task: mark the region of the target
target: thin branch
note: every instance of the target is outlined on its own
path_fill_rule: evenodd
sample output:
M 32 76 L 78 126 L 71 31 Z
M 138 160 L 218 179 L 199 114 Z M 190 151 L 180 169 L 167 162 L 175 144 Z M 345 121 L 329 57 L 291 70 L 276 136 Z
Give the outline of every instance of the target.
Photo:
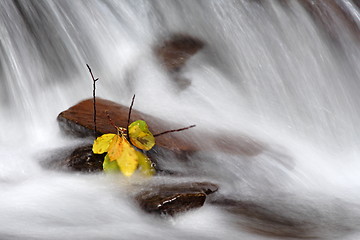
M 126 130 L 127 130 L 127 137 L 128 141 L 130 141 L 129 136 L 129 129 L 131 114 L 134 102 L 135 97 L 135 93 L 132 98 L 131 104 L 129 109 L 128 118 Z
M 118 128 L 112 120 L 110 116 L 108 111 L 106 109 L 105 112 L 110 123 L 118 132 Z
M 96 93 L 96 84 L 95 84 L 99 79 L 100 78 L 95 79 L 91 69 L 89 65 L 87 63 L 86 65 L 91 75 L 93 82 L 93 113 L 94 129 L 94 136 L 96 137 L 97 132 L 96 117 L 96 97 L 95 99 Z
M 192 125 L 190 126 L 178 129 L 171 130 L 165 131 L 161 133 L 155 134 L 152 136 L 157 137 L 161 135 L 174 132 L 178 132 L 183 131 L 194 127 L 197 125 Z

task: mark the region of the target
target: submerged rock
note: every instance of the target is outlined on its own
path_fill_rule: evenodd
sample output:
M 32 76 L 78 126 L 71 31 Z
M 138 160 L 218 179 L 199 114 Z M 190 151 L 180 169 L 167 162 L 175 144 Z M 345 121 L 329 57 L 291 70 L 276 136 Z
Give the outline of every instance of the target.
M 59 154 L 54 154 L 49 161 L 42 162 L 42 166 L 46 168 L 53 169 L 68 171 L 89 172 L 98 172 L 103 170 L 103 162 L 105 154 L 94 154 L 92 151 L 92 145 L 85 145 L 76 148 L 70 152 L 67 150 L 59 150 Z
M 249 201 L 236 200 L 224 198 L 219 200 L 213 201 L 210 203 L 221 207 L 229 213 L 238 218 L 237 224 L 241 227 L 253 232 L 259 233 L 260 234 L 275 237 L 308 238 L 315 237 L 314 226 L 311 222 L 307 222 L 299 216 L 295 217 L 291 216 L 288 209 L 281 211 L 275 210 L 265 205 Z M 293 215 L 297 215 L 294 212 Z
M 218 186 L 214 184 L 206 182 L 194 182 L 196 183 L 191 183 L 171 185 L 166 185 L 154 186 L 149 188 L 145 191 L 140 192 L 135 198 L 138 203 L 143 210 L 150 213 L 154 213 L 164 215 L 170 215 L 170 216 L 203 206 L 206 199 L 206 196 L 218 190 Z
M 155 50 L 157 55 L 168 71 L 172 72 L 180 70 L 185 64 L 189 58 L 195 54 L 201 49 L 203 48 L 204 44 L 201 40 L 191 36 L 183 34 L 175 34 L 165 41 L 159 46 Z
M 105 155 L 106 154 L 94 154 L 92 150 L 92 145 L 88 145 L 86 146 L 80 147 L 74 150 L 69 157 L 66 158 L 64 162 L 68 168 L 69 168 L 76 171 L 87 172 L 93 172 L 102 171 L 103 169 L 103 163 Z

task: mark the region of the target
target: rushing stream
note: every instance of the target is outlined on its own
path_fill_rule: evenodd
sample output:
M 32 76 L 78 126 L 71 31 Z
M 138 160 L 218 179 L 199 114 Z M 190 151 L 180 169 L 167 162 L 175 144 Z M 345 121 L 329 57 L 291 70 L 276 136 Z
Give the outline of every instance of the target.
M 311 225 L 296 236 L 329 239 L 360 239 L 360 52 L 359 41 L 360 15 L 358 0 L 334 0 L 342 10 L 352 17 L 352 28 L 347 25 L 343 18 L 329 8 L 328 15 L 330 32 L 317 21 L 300 1 L 244 0 L 215 1 L 135 0 L 124 1 L 110 0 L 97 1 L 63 0 L 0 0 L 0 239 L 250 239 L 279 239 L 278 235 L 264 234 L 264 232 L 281 232 L 276 225 L 225 211 L 221 206 L 206 204 L 202 208 L 171 218 L 162 218 L 143 213 L 131 199 L 132 185 L 141 183 L 141 179 L 95 174 L 66 173 L 43 168 L 41 162 L 59 149 L 72 147 L 82 141 L 62 135 L 56 121 L 59 113 L 80 101 L 92 97 L 92 82 L 85 64 L 89 64 L 100 79 L 97 83 L 97 95 L 128 106 L 132 95 L 136 93 L 135 109 L 183 125 L 197 124 L 197 128 L 192 129 L 194 142 L 206 142 L 200 132 L 206 132 L 219 136 L 228 133 L 246 136 L 265 145 L 267 150 L 255 156 L 243 156 L 208 150 L 195 154 L 187 165 L 169 159 L 169 167 L 187 174 L 185 178 L 155 177 L 152 181 L 166 182 L 171 181 L 206 180 L 220 185 L 218 196 L 254 203 L 299 223 Z M 174 33 L 184 33 L 203 40 L 206 46 L 190 59 L 177 75 L 192 83 L 184 87 L 179 86 L 156 58 L 153 49 L 165 38 Z

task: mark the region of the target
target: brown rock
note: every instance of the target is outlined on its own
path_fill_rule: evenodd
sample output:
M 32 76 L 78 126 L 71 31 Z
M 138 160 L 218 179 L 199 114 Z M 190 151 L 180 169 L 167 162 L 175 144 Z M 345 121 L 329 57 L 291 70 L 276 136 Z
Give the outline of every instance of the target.
M 256 155 L 262 152 L 265 148 L 265 146 L 248 137 L 236 135 L 230 133 L 222 132 L 221 136 L 204 133 L 197 133 L 202 136 L 201 141 L 192 141 L 191 129 L 180 133 L 176 133 L 166 134 L 156 137 L 156 147 L 174 152 L 180 154 L 186 153 L 187 154 L 200 150 L 220 151 L 234 154 L 238 154 L 250 156 Z M 93 118 L 93 104 L 92 99 L 87 99 L 73 106 L 67 110 L 60 113 L 57 119 L 62 130 L 68 133 L 83 137 L 92 136 L 94 127 Z M 114 122 L 118 126 L 125 127 L 127 124 L 127 120 L 129 108 L 111 101 L 97 98 L 96 102 L 97 114 L 97 128 L 98 134 L 112 133 L 116 133 L 116 131 L 109 121 L 106 112 L 108 112 Z M 142 113 L 133 109 L 132 114 L 132 119 L 135 120 L 143 119 L 148 123 L 150 131 L 155 134 L 171 129 L 176 129 L 185 126 L 180 126 Z
M 94 131 L 93 114 L 93 103 L 92 99 L 87 99 L 77 104 L 65 111 L 59 114 L 57 119 L 60 125 L 61 129 L 68 133 L 82 137 L 92 136 Z M 116 133 L 116 129 L 109 122 L 106 112 L 107 112 L 115 124 L 116 126 L 125 127 L 127 126 L 129 108 L 111 101 L 99 98 L 97 98 L 96 101 L 97 114 L 96 118 L 98 135 L 109 133 Z M 196 151 L 195 146 L 182 139 L 178 136 L 171 134 L 166 134 L 156 138 L 156 142 L 157 146 L 168 149 L 172 151 L 184 151 L 191 152 Z M 133 109 L 132 112 L 131 118 L 135 120 L 144 120 L 148 123 L 150 131 L 155 134 L 171 129 L 180 127 L 170 124 L 154 117 L 142 113 Z
M 142 209 L 146 212 L 172 216 L 178 213 L 184 212 L 192 209 L 201 207 L 204 203 L 207 195 L 217 191 L 218 186 L 214 184 L 206 182 L 198 182 L 194 183 L 190 183 L 173 185 L 163 185 L 151 187 L 147 190 L 140 193 L 135 197 L 136 200 Z
M 200 40 L 191 36 L 183 34 L 174 34 L 167 40 L 163 44 L 156 48 L 156 53 L 165 66 L 170 72 L 177 71 L 186 63 L 186 61 L 204 46 L 204 43 Z

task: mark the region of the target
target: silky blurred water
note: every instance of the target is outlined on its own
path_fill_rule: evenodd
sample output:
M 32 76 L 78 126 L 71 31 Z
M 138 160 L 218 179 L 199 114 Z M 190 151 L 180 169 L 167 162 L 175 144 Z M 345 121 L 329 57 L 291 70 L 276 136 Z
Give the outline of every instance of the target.
M 206 204 L 203 208 L 172 218 L 159 218 L 144 214 L 131 199 L 132 186 L 144 181 L 136 177 L 129 180 L 120 176 L 88 175 L 52 171 L 42 168 L 40 162 L 58 149 L 72 147 L 82 141 L 62 135 L 56 121 L 57 114 L 81 100 L 92 97 L 92 83 L 85 64 L 89 64 L 97 78 L 97 96 L 128 105 L 133 94 L 137 95 L 135 109 L 184 125 L 197 124 L 193 130 L 193 141 L 207 143 L 200 133 L 205 131 L 221 137 L 225 133 L 244 135 L 264 144 L 267 150 L 256 156 L 242 156 L 213 151 L 197 153 L 186 165 L 169 158 L 168 167 L 186 173 L 186 178 L 157 177 L 150 181 L 166 182 L 171 181 L 206 180 L 220 184 L 219 194 L 233 199 L 251 201 L 302 222 L 309 222 L 318 228 L 311 236 L 326 239 L 358 239 L 360 220 L 359 202 L 360 170 L 359 124 L 360 56 L 359 42 L 336 14 L 330 15 L 335 21 L 333 39 L 316 23 L 298 1 L 251 1 L 247 0 L 225 1 L 115 1 L 42 1 L 0 0 L 0 7 L 0 215 L 0 239 L 150 239 L 268 239 L 273 237 L 252 232 L 242 225 L 242 216 L 234 216 L 216 206 Z M 188 87 L 181 89 L 155 56 L 153 49 L 164 39 L 174 33 L 185 33 L 203 40 L 206 46 L 188 61 L 178 75 L 191 81 Z M 353 1 L 335 1 L 352 16 L 355 24 L 359 25 L 359 10 Z

